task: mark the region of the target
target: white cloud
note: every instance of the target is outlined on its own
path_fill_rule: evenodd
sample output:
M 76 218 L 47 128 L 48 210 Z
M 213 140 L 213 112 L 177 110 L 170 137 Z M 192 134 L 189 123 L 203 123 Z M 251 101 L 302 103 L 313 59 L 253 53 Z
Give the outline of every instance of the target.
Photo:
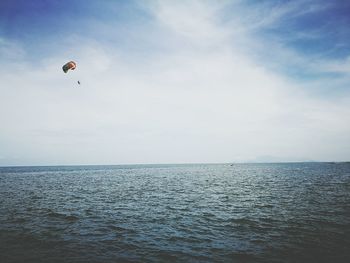
M 117 45 L 102 45 L 96 40 L 86 42 L 53 55 L 40 62 L 40 67 L 29 66 L 25 63 L 17 63 L 18 71 L 0 71 L 1 86 L 0 111 L 0 122 L 2 126 L 0 133 L 0 164 L 14 163 L 19 164 L 152 163 L 181 162 L 220 162 L 252 160 L 262 156 L 275 156 L 282 160 L 299 160 L 303 158 L 318 160 L 345 160 L 350 154 L 350 128 L 347 122 L 350 116 L 349 97 L 326 99 L 311 97 L 305 89 L 306 85 L 297 84 L 264 67 L 264 61 L 258 61 L 242 52 L 239 39 L 232 42 L 232 28 L 218 23 L 218 16 L 222 6 L 213 2 L 193 1 L 189 2 L 159 1 L 147 7 L 155 19 L 153 35 L 140 34 L 140 46 L 143 42 L 154 43 L 149 39 L 157 39 L 156 47 L 167 46 L 167 52 L 152 52 L 140 56 L 127 52 Z M 76 71 L 65 74 L 60 71 L 61 65 L 73 55 L 79 66 Z M 246 44 L 255 39 L 242 35 Z M 79 78 L 82 86 L 75 84 Z M 168 37 L 174 41 L 169 43 Z
M 321 63 L 321 65 L 319 65 L 320 69 L 321 70 L 325 72 L 342 73 L 349 74 L 350 76 L 350 56 L 346 58 L 341 60 L 332 60 L 324 62 L 326 63 Z

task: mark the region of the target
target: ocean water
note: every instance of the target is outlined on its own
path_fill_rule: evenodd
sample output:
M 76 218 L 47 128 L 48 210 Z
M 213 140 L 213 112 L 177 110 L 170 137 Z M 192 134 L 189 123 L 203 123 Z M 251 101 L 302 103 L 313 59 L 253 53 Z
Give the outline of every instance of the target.
M 168 165 L 28 167 L 0 167 L 0 262 L 217 262 L 350 262 L 350 163 L 294 163 L 290 164 L 218 164 Z

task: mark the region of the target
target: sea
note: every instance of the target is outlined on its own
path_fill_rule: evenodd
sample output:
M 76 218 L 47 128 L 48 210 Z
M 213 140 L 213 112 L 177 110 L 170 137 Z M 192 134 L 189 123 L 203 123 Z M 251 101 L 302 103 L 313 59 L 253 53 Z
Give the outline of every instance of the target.
M 208 164 L 142 165 L 88 166 L 0 167 L 0 263 L 12 262 L 331 262 L 350 262 L 350 163 L 312 163 Z

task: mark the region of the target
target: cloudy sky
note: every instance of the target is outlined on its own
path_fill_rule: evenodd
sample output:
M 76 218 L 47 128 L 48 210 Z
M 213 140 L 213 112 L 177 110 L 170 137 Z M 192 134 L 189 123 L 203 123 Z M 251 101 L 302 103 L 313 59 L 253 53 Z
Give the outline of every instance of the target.
M 346 161 L 350 158 L 350 1 L 302 0 L 287 1 L 279 0 L 186 1 L 156 0 L 135 1 L 1 0 L 0 5 L 0 165 L 112 164 L 143 163 L 238 162 L 257 161 Z M 64 74 L 60 67 L 69 60 L 77 61 L 77 70 Z

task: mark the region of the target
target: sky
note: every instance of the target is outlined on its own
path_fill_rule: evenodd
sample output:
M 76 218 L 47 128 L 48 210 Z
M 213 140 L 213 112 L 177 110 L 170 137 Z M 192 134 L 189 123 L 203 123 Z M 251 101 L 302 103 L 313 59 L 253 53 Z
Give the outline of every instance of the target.
M 0 5 L 0 166 L 17 165 L 131 164 L 154 163 L 296 162 L 301 161 L 350 161 L 350 15 L 350 1 L 300 0 L 234 0 L 230 1 L 188 0 L 101 1 L 79 0 L 1 0 Z M 64 74 L 61 66 L 72 59 L 77 63 L 77 69 Z

